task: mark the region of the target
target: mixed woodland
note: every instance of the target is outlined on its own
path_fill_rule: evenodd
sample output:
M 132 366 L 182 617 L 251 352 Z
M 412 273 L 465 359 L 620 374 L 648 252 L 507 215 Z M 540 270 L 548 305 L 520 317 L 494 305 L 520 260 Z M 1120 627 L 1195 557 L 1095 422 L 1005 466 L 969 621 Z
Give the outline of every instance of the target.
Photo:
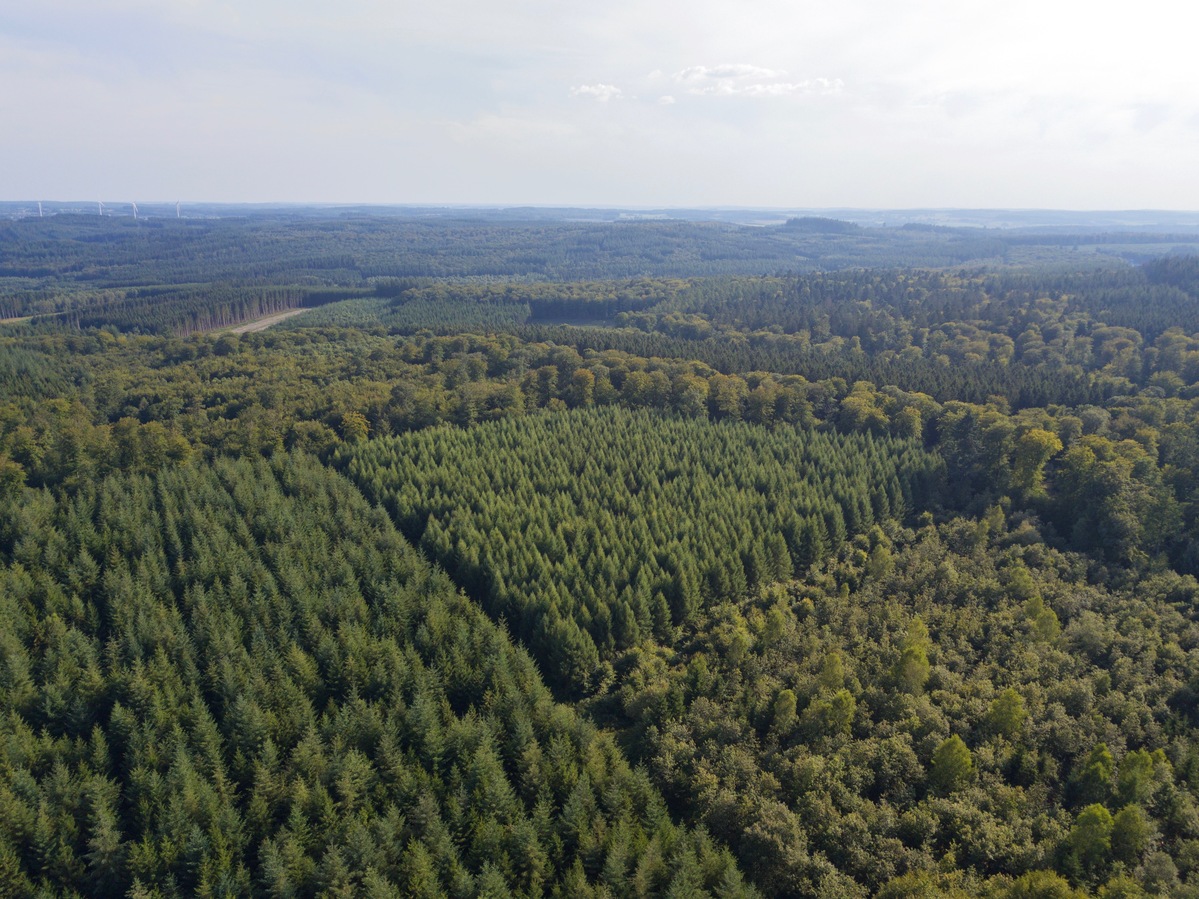
M 1033 234 L 980 229 L 868 228 L 817 218 L 757 229 L 718 223 L 434 220 L 319 214 L 145 221 L 64 215 L 0 223 L 0 896 L 879 897 L 886 899 L 1199 896 L 1199 256 L 1166 252 L 1171 235 Z M 236 328 L 284 311 L 299 313 L 264 331 Z

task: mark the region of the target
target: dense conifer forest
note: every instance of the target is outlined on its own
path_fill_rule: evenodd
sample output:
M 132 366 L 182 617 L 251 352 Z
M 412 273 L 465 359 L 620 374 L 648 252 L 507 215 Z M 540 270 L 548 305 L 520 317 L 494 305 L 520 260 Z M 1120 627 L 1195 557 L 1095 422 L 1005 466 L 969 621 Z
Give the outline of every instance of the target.
M 1175 236 L 862 227 L 818 218 L 753 229 L 724 222 L 596 222 L 476 215 L 424 220 L 353 211 L 148 221 L 65 215 L 0 222 L 0 896 L 859 897 L 1199 897 L 1199 257 L 1167 250 Z M 260 332 L 255 322 L 287 311 L 288 320 Z

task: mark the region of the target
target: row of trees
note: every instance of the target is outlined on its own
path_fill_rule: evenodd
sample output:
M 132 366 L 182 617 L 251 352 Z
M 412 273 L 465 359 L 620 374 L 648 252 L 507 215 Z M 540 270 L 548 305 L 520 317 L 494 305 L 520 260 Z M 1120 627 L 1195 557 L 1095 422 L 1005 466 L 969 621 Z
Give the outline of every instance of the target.
M 108 293 L 115 295 L 96 300 L 89 297 L 49 319 L 40 320 L 39 324 L 80 328 L 107 328 L 126 333 L 182 335 L 225 328 L 288 310 L 316 307 L 341 300 L 367 291 L 286 287 L 252 287 L 224 284 L 209 284 L 197 287 L 144 289 Z

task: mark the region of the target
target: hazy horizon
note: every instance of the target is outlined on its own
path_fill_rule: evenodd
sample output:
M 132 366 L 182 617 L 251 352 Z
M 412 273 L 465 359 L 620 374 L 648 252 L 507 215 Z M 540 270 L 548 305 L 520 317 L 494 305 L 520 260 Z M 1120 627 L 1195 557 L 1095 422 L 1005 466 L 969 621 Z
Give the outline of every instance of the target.
M 910 223 L 955 227 L 986 227 L 1002 229 L 1070 229 L 1125 228 L 1129 230 L 1176 230 L 1187 233 L 1199 231 L 1199 210 L 1131 209 L 1096 210 L 944 207 L 918 208 L 743 206 L 640 206 L 537 204 L 314 202 L 292 201 L 242 202 L 238 201 L 88 200 L 37 200 L 0 198 L 0 217 L 25 218 L 69 213 L 95 216 L 102 208 L 104 217 L 133 218 L 136 204 L 139 218 L 218 217 L 225 215 L 287 213 L 354 213 L 403 216 L 478 215 L 519 222 L 527 211 L 533 218 L 550 220 L 639 221 L 661 220 L 684 221 L 710 221 L 746 224 L 780 224 L 800 216 L 838 219 L 863 226 L 896 226 Z

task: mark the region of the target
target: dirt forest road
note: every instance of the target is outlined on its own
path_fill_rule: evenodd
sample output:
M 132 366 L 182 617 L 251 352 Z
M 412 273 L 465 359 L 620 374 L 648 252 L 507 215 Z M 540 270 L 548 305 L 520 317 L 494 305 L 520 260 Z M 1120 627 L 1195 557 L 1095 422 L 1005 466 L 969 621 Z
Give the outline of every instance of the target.
M 261 331 L 277 323 L 309 310 L 302 308 L 289 310 L 259 319 L 230 329 L 232 334 L 241 334 Z

